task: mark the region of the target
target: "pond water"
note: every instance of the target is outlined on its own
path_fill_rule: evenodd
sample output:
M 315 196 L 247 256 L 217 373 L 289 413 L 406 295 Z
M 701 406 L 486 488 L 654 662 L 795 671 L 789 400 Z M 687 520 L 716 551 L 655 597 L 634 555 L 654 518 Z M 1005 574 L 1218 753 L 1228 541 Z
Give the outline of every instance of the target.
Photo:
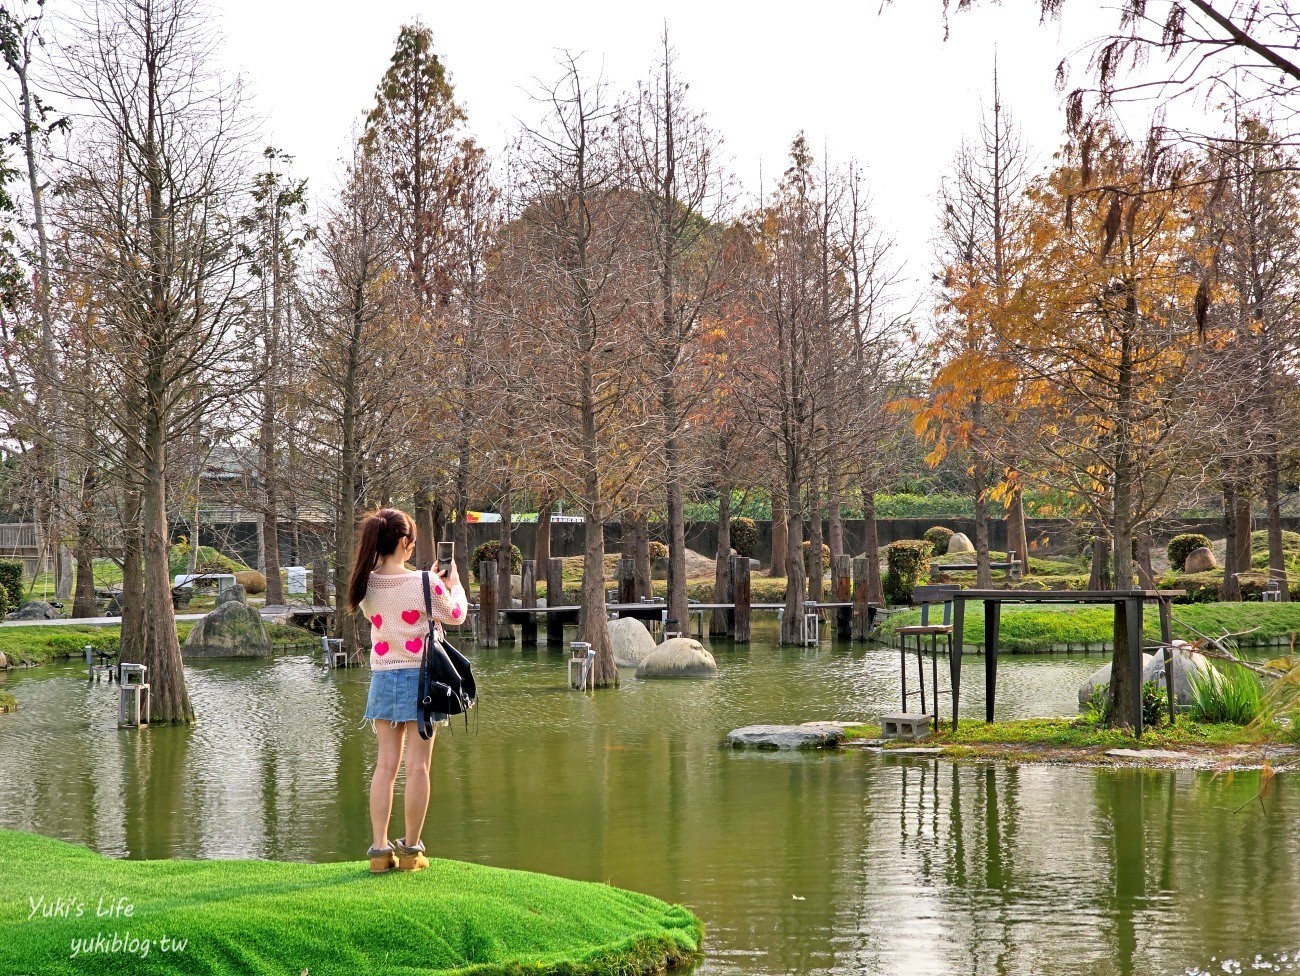
M 427 845 L 437 855 L 610 883 L 687 904 L 706 922 L 706 956 L 698 971 L 710 974 L 839 973 L 1179 973 L 1237 958 L 1248 970 L 1256 956 L 1287 969 L 1300 949 L 1300 776 L 1281 774 L 1262 804 L 1254 800 L 1260 776 L 963 763 L 845 751 L 828 754 L 738 753 L 719 747 L 728 730 L 749 723 L 868 718 L 896 707 L 897 652 L 877 647 L 823 644 L 817 651 L 778 648 L 774 632 L 759 626 L 749 647 L 713 646 L 723 674 L 716 682 L 641 682 L 625 671 L 620 690 L 584 695 L 564 689 L 565 655 L 558 649 L 475 651 L 482 701 L 477 731 L 456 725 L 439 733 Z M 374 736 L 362 719 L 368 671 L 327 672 L 308 656 L 187 666 L 199 724 L 192 729 L 116 730 L 114 689 L 85 682 L 76 664 L 10 672 L 1 684 L 21 701 L 18 713 L 0 717 L 0 824 L 71 840 L 122 858 L 251 857 L 320 861 L 361 858 L 369 840 L 366 787 L 374 755 Z M 1000 669 L 999 717 L 1070 714 L 1078 683 L 1102 661 L 1095 657 L 1004 658 Z M 982 715 L 982 659 L 972 658 L 963 677 L 964 711 Z

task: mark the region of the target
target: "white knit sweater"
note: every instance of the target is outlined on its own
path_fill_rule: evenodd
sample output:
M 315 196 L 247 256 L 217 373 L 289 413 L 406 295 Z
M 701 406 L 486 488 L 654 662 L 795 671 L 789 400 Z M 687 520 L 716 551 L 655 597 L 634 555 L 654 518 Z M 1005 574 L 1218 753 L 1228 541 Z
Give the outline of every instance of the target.
M 423 641 L 428 628 L 421 577 L 422 573 L 380 574 L 372 572 L 360 608 L 370 621 L 372 642 L 370 661 L 372 669 L 381 670 L 419 667 Z M 450 589 L 432 572 L 430 578 L 433 618 L 438 623 L 459 624 L 464 621 L 467 610 L 467 600 L 463 587 L 458 583 Z

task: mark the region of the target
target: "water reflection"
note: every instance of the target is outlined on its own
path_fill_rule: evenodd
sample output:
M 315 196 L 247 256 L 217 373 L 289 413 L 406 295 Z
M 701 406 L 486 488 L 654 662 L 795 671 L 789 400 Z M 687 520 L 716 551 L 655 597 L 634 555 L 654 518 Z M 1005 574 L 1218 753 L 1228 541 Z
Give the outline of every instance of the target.
M 802 755 L 737 753 L 719 747 L 727 729 L 751 722 L 864 717 L 895 707 L 897 657 L 889 650 L 839 646 L 811 653 L 768 644 L 715 648 L 723 676 L 714 682 L 638 682 L 627 672 L 619 692 L 585 695 L 564 691 L 564 654 L 545 650 L 477 652 L 484 698 L 477 736 L 458 725 L 440 732 L 427 841 L 435 854 L 618 884 L 690 905 L 709 926 L 705 973 L 1177 973 L 1215 957 L 1267 955 L 1300 947 L 1300 838 L 1292 828 L 1300 799 L 1294 780 L 1280 775 L 1265 808 L 1251 801 L 1260 777 L 973 764 L 851 753 Z M 366 787 L 374 756 L 373 735 L 362 722 L 367 673 L 325 673 L 307 656 L 194 665 L 186 670 L 200 723 L 194 728 L 117 731 L 113 688 L 87 685 L 74 666 L 13 673 L 6 684 L 22 702 L 20 712 L 0 718 L 0 823 L 84 843 L 111 855 L 133 857 L 266 857 L 319 861 L 358 858 L 369 842 Z M 1000 710 L 1008 716 L 1072 711 L 1075 687 L 1098 659 L 1009 659 L 1000 670 Z M 983 710 L 977 692 L 964 705 L 973 718 Z M 982 688 L 976 658 L 966 687 Z

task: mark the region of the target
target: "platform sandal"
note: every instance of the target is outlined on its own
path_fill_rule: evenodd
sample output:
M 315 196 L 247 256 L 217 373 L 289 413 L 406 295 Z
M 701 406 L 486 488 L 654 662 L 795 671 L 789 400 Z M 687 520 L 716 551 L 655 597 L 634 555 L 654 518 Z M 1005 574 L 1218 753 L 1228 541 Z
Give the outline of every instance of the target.
M 390 840 L 387 847 L 379 848 L 371 847 L 368 851 L 371 873 L 384 873 L 398 867 L 398 857 Z
M 422 841 L 413 846 L 408 846 L 405 842 L 405 838 L 392 842 L 397 854 L 397 868 L 401 871 L 415 871 L 428 867 L 429 861 L 425 854 L 425 848 Z

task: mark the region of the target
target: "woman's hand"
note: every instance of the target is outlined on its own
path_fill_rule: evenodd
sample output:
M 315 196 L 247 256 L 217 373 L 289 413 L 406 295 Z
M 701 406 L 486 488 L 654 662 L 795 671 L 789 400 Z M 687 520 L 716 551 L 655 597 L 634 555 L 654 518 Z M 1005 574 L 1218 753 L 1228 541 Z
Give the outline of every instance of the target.
M 461 583 L 458 573 L 458 567 L 456 561 L 452 560 L 446 573 L 437 573 L 446 583 L 450 589 L 453 589 Z

